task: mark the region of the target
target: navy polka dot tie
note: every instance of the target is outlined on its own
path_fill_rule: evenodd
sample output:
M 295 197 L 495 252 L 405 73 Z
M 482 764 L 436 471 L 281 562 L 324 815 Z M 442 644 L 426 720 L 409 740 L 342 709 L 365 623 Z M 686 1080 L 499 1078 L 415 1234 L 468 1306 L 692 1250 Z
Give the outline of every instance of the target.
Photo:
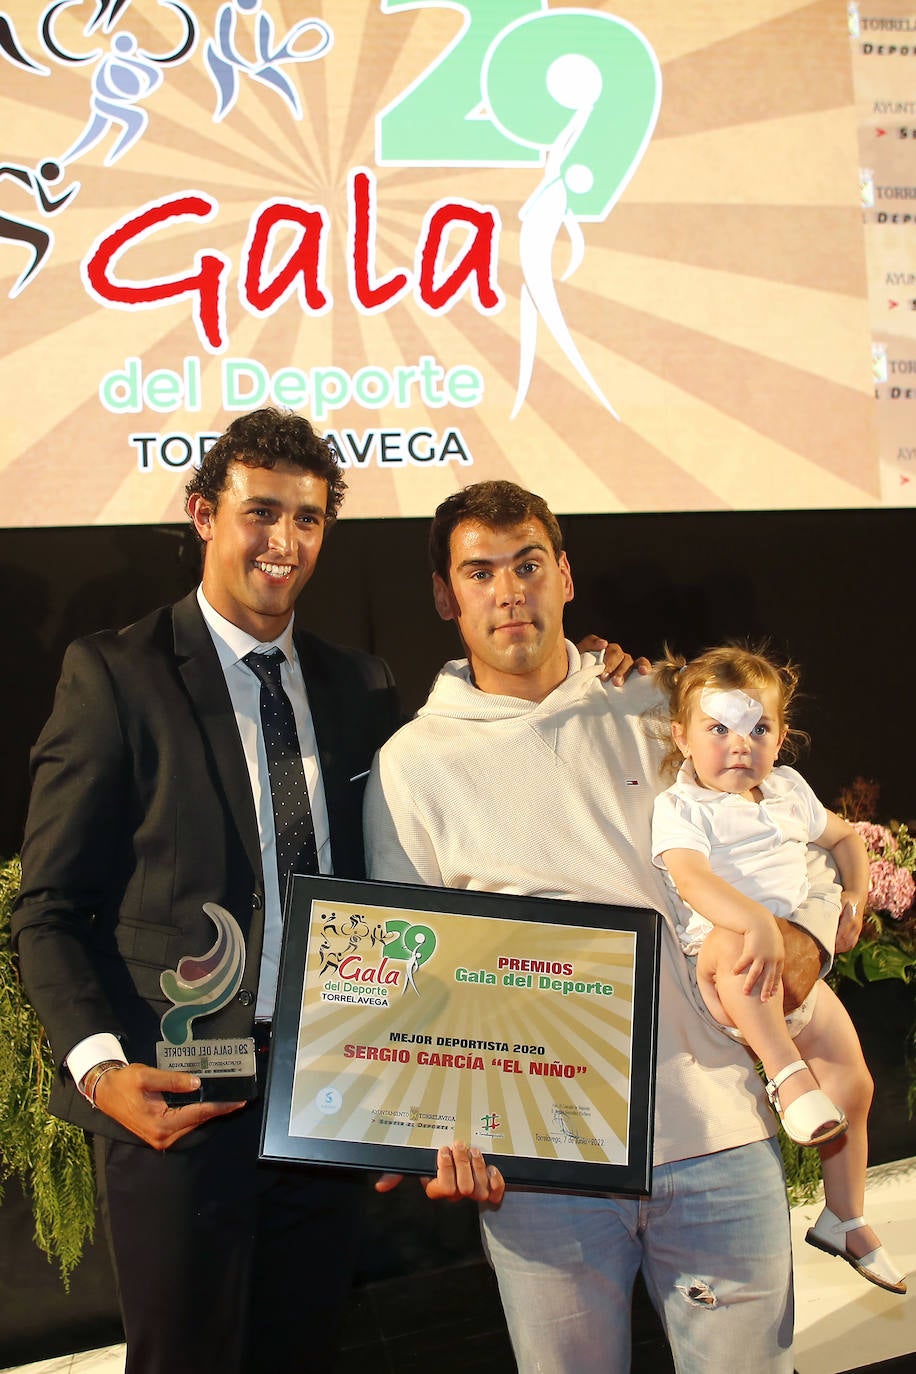
M 275 827 L 277 865 L 281 905 L 285 899 L 287 883 L 291 873 L 315 873 L 319 871 L 313 821 L 292 704 L 281 685 L 281 664 L 286 660 L 282 650 L 274 649 L 264 653 L 250 652 L 242 659 L 260 681 L 260 712 L 267 757 Z

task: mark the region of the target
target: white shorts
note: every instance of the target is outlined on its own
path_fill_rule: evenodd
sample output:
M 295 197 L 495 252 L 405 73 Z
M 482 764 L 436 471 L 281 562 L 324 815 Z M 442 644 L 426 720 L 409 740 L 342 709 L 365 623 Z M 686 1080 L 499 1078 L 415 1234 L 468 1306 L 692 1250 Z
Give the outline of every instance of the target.
M 800 1005 L 786 1016 L 785 1020 L 790 1036 L 793 1040 L 805 1029 L 812 1019 L 816 1003 L 818 984 L 815 983 L 808 995 Z M 724 1025 L 711 1018 L 717 1028 L 732 1039 L 744 1045 L 749 1044 L 737 1028 Z M 699 990 L 696 973 L 696 958 L 687 958 L 689 975 L 697 996 L 702 1003 L 702 995 Z

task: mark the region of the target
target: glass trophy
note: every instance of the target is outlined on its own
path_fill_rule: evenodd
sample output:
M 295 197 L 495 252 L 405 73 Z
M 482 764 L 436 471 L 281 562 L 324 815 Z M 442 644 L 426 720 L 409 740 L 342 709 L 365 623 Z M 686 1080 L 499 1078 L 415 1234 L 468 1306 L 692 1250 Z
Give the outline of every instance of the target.
M 157 1044 L 157 1067 L 162 1070 L 183 1072 L 200 1077 L 201 1085 L 198 1092 L 165 1094 L 170 1106 L 179 1106 L 198 1101 L 240 1102 L 257 1097 L 255 1050 L 253 1037 L 205 1037 L 198 1023 L 224 1009 L 238 995 L 245 964 L 245 942 L 241 929 L 232 914 L 217 904 L 207 902 L 202 907 L 217 929 L 216 941 L 203 956 L 182 955 L 175 969 L 165 969 L 160 976 L 160 987 L 171 1005 L 160 1020 L 162 1039 Z

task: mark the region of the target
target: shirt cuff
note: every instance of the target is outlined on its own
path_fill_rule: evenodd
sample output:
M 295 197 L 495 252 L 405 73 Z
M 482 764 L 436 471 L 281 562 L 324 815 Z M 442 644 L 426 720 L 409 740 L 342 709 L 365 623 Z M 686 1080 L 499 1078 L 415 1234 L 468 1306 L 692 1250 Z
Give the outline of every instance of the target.
M 120 1042 L 112 1033 L 99 1033 L 88 1037 L 77 1043 L 66 1057 L 65 1063 L 78 1089 L 82 1080 L 92 1067 L 105 1060 L 117 1060 L 126 1064 L 128 1062 Z

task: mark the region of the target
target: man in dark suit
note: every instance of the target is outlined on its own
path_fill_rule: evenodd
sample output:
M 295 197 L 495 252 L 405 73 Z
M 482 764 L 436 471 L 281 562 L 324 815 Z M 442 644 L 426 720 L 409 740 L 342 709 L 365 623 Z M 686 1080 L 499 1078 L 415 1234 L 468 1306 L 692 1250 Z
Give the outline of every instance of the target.
M 310 795 L 299 864 L 350 878 L 364 876 L 360 818 L 364 781 L 374 753 L 398 722 L 391 674 L 381 659 L 331 646 L 293 627 L 293 605 L 311 573 L 345 488 L 333 456 L 305 419 L 264 409 L 233 421 L 188 486 L 188 511 L 204 547 L 203 581 L 197 592 L 125 629 L 75 642 L 67 652 L 52 714 L 33 753 L 33 789 L 23 853 L 23 884 L 13 926 L 25 984 L 49 1035 L 57 1066 L 51 1110 L 93 1132 L 98 1183 L 115 1262 L 132 1374 L 276 1370 L 291 1366 L 323 1369 L 347 1283 L 358 1183 L 321 1170 L 257 1163 L 260 1105 L 199 1100 L 196 1077 L 154 1067 L 166 1001 L 159 975 L 211 949 L 215 929 L 203 903 L 224 907 L 241 931 L 239 984 L 231 1002 L 206 1020 L 207 1037 L 268 1040 L 280 942 L 285 830 L 262 719 L 260 656 L 279 648 L 283 711 L 292 708 L 293 793 Z

